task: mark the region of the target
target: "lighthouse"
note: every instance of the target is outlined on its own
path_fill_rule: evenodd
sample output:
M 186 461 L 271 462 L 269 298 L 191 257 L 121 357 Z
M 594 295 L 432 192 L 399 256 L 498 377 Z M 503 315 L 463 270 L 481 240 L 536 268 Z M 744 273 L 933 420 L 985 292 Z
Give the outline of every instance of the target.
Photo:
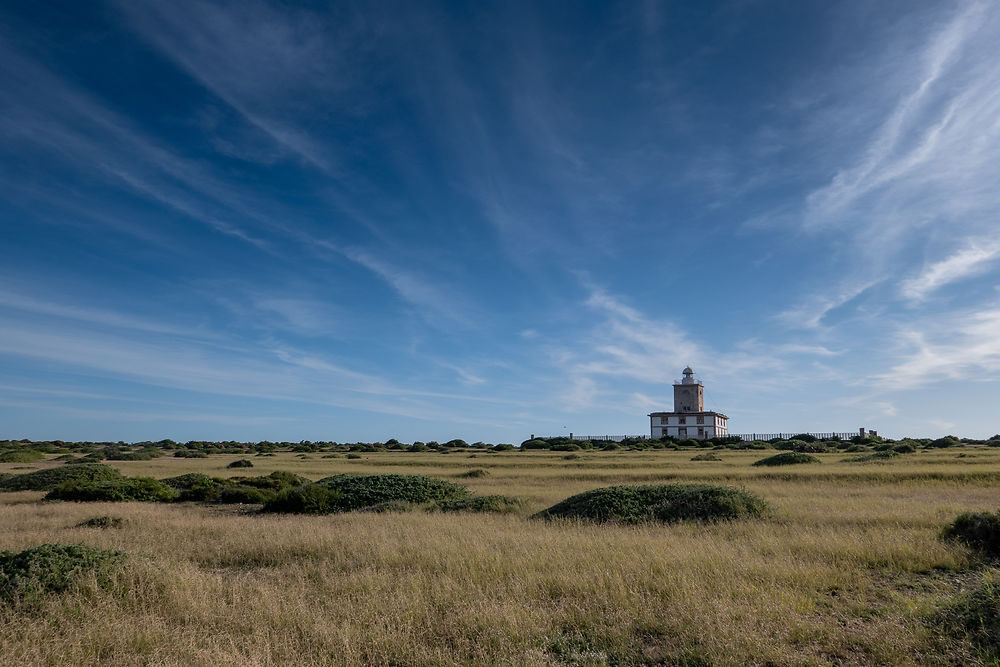
M 673 412 L 654 412 L 649 414 L 650 419 L 651 437 L 655 439 L 667 436 L 683 439 L 707 439 L 728 435 L 727 425 L 728 417 L 722 413 L 704 410 L 704 386 L 701 381 L 695 378 L 693 369 L 689 366 L 682 371 L 683 378 L 673 384 L 674 396 Z

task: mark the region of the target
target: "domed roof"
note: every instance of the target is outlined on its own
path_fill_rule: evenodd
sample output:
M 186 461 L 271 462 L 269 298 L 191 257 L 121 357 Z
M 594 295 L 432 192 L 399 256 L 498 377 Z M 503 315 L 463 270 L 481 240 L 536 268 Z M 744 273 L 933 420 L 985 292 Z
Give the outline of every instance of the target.
M 694 373 L 693 369 L 689 366 L 688 366 L 683 370 L 683 374 L 687 375 L 688 374 L 692 374 Z

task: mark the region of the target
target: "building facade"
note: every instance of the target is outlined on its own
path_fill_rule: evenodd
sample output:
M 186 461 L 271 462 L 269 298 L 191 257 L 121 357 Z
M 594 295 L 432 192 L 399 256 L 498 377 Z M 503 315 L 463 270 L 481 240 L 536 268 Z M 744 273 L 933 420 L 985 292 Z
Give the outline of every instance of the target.
M 728 435 L 727 416 L 721 413 L 704 410 L 704 387 L 700 381 L 695 379 L 693 370 L 689 366 L 683 370 L 684 378 L 679 382 L 674 383 L 674 412 L 654 412 L 649 414 L 651 437 L 655 439 L 668 436 L 680 439 L 707 439 Z

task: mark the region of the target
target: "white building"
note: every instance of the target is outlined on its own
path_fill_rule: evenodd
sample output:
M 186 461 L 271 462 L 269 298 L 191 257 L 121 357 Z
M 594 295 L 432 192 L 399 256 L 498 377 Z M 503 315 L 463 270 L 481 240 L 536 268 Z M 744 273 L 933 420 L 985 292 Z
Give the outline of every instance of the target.
M 721 413 L 704 410 L 704 388 L 700 381 L 693 377 L 694 371 L 689 366 L 683 370 L 684 377 L 681 381 L 674 384 L 674 412 L 654 412 L 649 414 L 651 427 L 651 437 L 655 439 L 667 436 L 683 439 L 707 439 L 728 435 L 727 421 L 728 417 Z

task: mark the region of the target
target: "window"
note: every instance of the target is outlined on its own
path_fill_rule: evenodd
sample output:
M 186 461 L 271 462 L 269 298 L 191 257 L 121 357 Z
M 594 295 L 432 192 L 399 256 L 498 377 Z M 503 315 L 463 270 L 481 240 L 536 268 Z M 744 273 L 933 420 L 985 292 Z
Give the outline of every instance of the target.
M 704 424 L 704 417 L 702 416 L 698 416 L 696 419 L 696 423 L 699 424 Z
M 665 425 L 668 424 L 669 421 L 667 417 L 661 417 L 661 424 Z
M 679 428 L 678 431 L 678 436 L 685 437 L 687 436 L 687 428 Z
M 704 431 L 704 427 L 699 427 L 698 430 L 698 435 L 700 436 L 704 436 L 705 432 Z
M 686 424 L 686 417 L 679 417 L 679 419 L 678 423 L 681 424 Z

